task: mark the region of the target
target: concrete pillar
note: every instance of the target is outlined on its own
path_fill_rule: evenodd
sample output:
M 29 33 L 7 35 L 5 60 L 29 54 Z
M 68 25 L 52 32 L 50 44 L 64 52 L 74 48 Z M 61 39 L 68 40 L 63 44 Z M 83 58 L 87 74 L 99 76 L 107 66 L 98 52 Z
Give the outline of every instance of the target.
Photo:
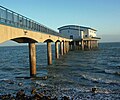
M 67 41 L 65 43 L 65 52 L 67 53 L 68 52 L 68 48 Z
M 74 50 L 74 41 L 72 41 L 71 43 L 70 41 L 69 50 L 72 50 L 70 51 Z
M 68 51 L 67 41 L 65 42 L 66 54 Z
M 58 59 L 59 57 L 58 44 L 58 42 L 55 42 L 55 58 Z
M 90 40 L 88 40 L 88 50 L 90 50 L 91 44 L 90 45 Z
M 73 41 L 72 48 L 74 50 L 76 50 L 76 43 L 77 42 Z
M 70 42 L 68 42 L 68 51 L 70 51 Z
M 91 49 L 93 49 L 93 40 L 91 40 Z
M 84 50 L 84 42 L 85 41 L 81 40 L 81 49 Z
M 70 49 L 69 47 L 70 47 L 69 42 L 68 41 L 68 53 Z
M 66 42 L 64 40 L 63 45 L 63 54 L 66 54 Z
M 69 50 L 72 50 L 72 42 L 70 42 L 69 46 Z
M 68 41 L 66 42 L 67 52 L 69 52 L 69 42 Z
M 90 43 L 90 49 L 92 49 L 91 46 L 91 40 Z
M 30 75 L 31 77 L 35 77 L 36 75 L 36 48 L 35 43 L 29 43 L 29 55 L 30 69 Z
M 96 39 L 96 46 L 98 49 L 98 41 Z
M 60 44 L 60 54 L 63 55 L 63 45 L 61 41 Z
M 79 50 L 79 41 L 76 41 L 76 50 Z
M 48 65 L 51 65 L 52 63 L 52 55 L 51 46 L 51 42 L 47 42 L 47 55 L 48 61 Z

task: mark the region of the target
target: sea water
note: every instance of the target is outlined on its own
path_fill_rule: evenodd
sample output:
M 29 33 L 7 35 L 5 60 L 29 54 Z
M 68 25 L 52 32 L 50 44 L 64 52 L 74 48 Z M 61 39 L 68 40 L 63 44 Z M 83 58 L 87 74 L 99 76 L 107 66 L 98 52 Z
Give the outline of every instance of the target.
M 83 51 L 77 50 L 68 52 L 66 55 L 60 57 L 60 58 L 61 59 L 55 60 L 55 48 L 53 44 L 52 47 L 53 64 L 48 66 L 47 63 L 47 46 L 45 45 L 38 45 L 36 46 L 37 64 L 37 77 L 47 77 L 47 79 L 45 80 L 38 78 L 31 79 L 29 78 L 27 79 L 23 77 L 29 77 L 30 75 L 29 62 L 29 51 L 28 46 L 14 46 L 0 47 L 0 95 L 7 94 L 11 93 L 9 94 L 15 95 L 20 89 L 24 90 L 26 94 L 31 95 L 31 90 L 36 88 L 37 92 L 39 92 L 46 91 L 46 95 L 55 96 L 59 98 L 63 97 L 64 96 L 69 96 L 71 99 L 78 100 L 85 98 L 88 99 L 98 99 L 105 100 L 103 99 L 114 100 L 120 100 L 120 43 L 100 43 L 99 46 L 99 50 Z M 92 88 L 97 88 L 96 93 L 93 93 Z M 19 83 L 23 83 L 20 86 Z

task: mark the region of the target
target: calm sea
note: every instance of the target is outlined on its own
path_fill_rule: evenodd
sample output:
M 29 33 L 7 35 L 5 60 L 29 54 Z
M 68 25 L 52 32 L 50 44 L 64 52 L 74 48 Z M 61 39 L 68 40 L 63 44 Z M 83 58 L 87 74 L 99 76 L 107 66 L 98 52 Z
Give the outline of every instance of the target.
M 60 58 L 59 60 L 55 60 L 54 49 L 54 45 L 52 45 L 53 59 L 53 64 L 49 66 L 47 64 L 47 54 L 46 45 L 39 45 L 35 48 L 37 48 L 37 77 L 41 77 L 48 76 L 47 80 L 42 80 L 41 78 L 33 79 L 15 78 L 18 77 L 29 77 L 29 51 L 28 46 L 20 46 L 4 47 L 0 47 L 0 95 L 5 94 L 11 93 L 11 94 L 15 95 L 18 90 L 23 89 L 24 89 L 26 94 L 30 95 L 31 93 L 30 91 L 35 88 L 39 92 L 46 90 L 48 95 L 60 97 L 65 96 L 69 96 L 70 98 L 74 98 L 75 100 L 79 100 L 82 98 L 92 99 L 103 98 L 103 99 L 107 98 L 111 100 L 120 100 L 120 43 L 103 43 L 99 44 L 99 49 L 94 51 L 71 51 L 67 54 L 61 57 Z M 97 89 L 97 93 L 93 95 L 93 94 L 90 89 L 94 87 L 98 88 Z M 22 86 L 19 85 L 19 83 L 22 83 Z

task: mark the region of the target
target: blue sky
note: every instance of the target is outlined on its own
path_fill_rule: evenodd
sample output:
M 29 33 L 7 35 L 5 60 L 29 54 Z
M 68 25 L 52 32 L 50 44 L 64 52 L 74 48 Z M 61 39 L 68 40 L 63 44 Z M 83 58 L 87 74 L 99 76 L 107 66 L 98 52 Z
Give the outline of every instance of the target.
M 71 24 L 87 26 L 97 29 L 97 35 L 101 37 L 101 42 L 120 42 L 120 0 L 0 0 L 0 5 L 10 9 L 30 18 L 55 30 L 57 30 L 58 27 L 65 25 Z

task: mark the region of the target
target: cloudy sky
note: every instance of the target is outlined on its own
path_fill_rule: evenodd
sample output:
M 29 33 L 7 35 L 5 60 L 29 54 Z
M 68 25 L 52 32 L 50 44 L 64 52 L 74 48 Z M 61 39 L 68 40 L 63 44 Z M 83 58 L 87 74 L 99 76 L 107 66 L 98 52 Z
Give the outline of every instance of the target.
M 97 35 L 102 38 L 101 39 L 100 42 L 120 42 L 120 0 L 0 0 L 0 5 L 1 5 L 14 11 L 23 15 L 49 27 L 57 31 L 57 28 L 62 26 L 65 25 L 73 24 L 78 25 L 91 27 L 97 29 Z M 12 43 L 14 42 L 9 42 Z

